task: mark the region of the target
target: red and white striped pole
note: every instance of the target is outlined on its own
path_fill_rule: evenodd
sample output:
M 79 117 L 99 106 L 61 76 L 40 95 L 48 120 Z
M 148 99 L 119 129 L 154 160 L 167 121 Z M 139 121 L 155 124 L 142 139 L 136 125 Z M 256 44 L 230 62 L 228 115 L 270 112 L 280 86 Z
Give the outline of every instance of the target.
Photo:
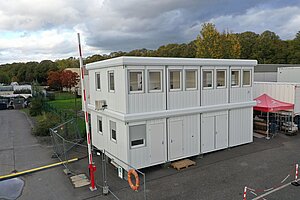
M 80 38 L 80 34 L 78 33 L 77 32 L 78 38 L 78 42 L 80 67 L 81 74 L 80 78 L 81 82 L 82 93 L 83 97 L 83 103 L 82 107 L 85 114 L 85 122 L 87 139 L 89 164 L 90 181 L 91 183 L 90 190 L 93 191 L 97 189 L 95 186 L 95 181 L 94 172 L 96 171 L 96 167 L 93 162 L 92 155 L 91 141 L 91 137 L 89 129 L 89 121 L 87 109 L 87 105 L 86 92 L 85 85 L 86 85 L 84 77 L 84 70 L 82 54 Z
M 298 177 L 299 165 L 297 163 L 296 166 L 295 177 L 295 181 L 297 181 Z
M 246 185 L 244 188 L 243 199 L 244 200 L 246 200 L 247 189 Z

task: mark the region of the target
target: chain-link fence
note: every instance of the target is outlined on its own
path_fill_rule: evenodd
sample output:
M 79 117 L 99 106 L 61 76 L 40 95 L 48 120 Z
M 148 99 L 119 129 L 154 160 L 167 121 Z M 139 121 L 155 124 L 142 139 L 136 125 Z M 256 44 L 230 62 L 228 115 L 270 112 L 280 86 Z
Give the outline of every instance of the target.
M 97 168 L 95 176 L 96 185 L 103 195 L 107 195 L 113 199 L 146 199 L 146 174 L 115 156 L 111 153 L 105 150 L 100 150 L 96 152 L 98 156 L 95 155 L 93 160 Z M 76 158 L 87 158 L 87 146 L 84 139 L 81 136 L 76 123 L 74 119 L 71 119 L 53 128 L 50 128 L 50 132 L 53 144 L 54 155 L 61 161 L 67 161 Z M 65 162 L 64 166 L 70 175 L 76 175 L 84 173 L 89 174 L 87 170 L 87 165 L 82 163 L 87 161 L 84 160 L 80 163 L 71 163 Z
M 81 158 L 86 156 L 87 155 L 87 151 L 86 150 L 87 146 L 83 143 L 84 139 L 82 138 L 78 128 L 75 120 L 71 119 L 53 128 L 50 128 L 50 133 L 53 145 L 54 156 L 55 155 L 60 161 L 67 161 L 71 159 L 81 157 Z M 73 170 L 71 169 L 71 165 L 67 162 L 64 165 L 67 170 L 71 173 Z
M 132 199 L 130 200 L 139 199 L 147 199 L 146 190 L 146 174 L 127 163 L 121 160 L 109 152 L 105 150 L 98 150 L 98 158 L 100 157 L 101 166 L 97 166 L 97 175 L 101 177 L 100 179 L 96 179 L 96 184 L 98 188 L 102 188 L 102 194 L 112 195 L 116 199 Z

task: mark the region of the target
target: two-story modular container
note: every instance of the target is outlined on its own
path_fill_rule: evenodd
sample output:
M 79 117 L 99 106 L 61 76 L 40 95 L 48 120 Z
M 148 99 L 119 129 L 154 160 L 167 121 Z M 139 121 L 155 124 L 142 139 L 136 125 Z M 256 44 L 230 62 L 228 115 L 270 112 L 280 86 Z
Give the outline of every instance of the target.
M 253 141 L 252 118 L 252 108 L 255 104 L 252 96 L 253 68 L 257 64 L 257 60 L 209 59 L 183 58 L 119 57 L 113 59 L 87 64 L 89 80 L 89 103 L 88 108 L 91 115 L 92 137 L 92 144 L 99 149 L 104 149 L 123 161 L 137 168 L 142 168 L 176 160 L 183 158 L 206 153 L 251 142 Z M 127 167 L 115 159 L 116 163 L 126 169 Z

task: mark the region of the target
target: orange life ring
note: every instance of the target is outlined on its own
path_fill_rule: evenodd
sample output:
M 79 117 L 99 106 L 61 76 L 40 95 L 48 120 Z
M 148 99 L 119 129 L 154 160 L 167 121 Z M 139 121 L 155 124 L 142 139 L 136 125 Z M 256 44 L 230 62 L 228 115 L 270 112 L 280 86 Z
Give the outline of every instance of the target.
M 138 191 L 140 184 L 139 177 L 137 173 L 134 169 L 130 169 L 128 172 L 128 180 L 129 186 L 130 186 L 132 190 L 137 191 Z M 135 179 L 135 185 L 133 184 L 131 178 L 131 174 L 134 175 Z

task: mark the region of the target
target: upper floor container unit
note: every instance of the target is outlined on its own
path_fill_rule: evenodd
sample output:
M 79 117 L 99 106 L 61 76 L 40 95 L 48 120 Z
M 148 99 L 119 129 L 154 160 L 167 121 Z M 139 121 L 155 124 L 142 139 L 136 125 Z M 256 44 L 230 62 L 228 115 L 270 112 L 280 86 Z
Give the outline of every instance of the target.
M 252 92 L 253 72 L 253 67 L 258 64 L 256 60 L 215 59 L 180 58 L 140 57 L 119 57 L 111 59 L 88 64 L 86 66 L 89 76 L 89 88 L 90 106 L 95 109 L 99 105 L 105 104 L 108 111 L 115 114 L 129 114 L 126 116 L 139 116 L 143 113 L 158 113 L 168 115 L 177 110 L 188 109 L 199 113 L 199 109 L 215 106 L 214 111 L 218 111 L 218 107 L 228 107 L 245 102 L 249 102 L 253 100 Z

